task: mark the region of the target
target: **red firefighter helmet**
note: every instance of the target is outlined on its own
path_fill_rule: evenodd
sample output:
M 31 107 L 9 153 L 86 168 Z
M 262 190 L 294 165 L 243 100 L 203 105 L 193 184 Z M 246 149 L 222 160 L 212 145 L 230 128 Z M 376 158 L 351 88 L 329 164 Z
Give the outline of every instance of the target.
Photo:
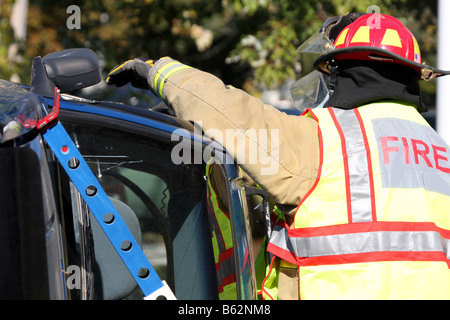
M 419 46 L 413 34 L 397 19 L 389 15 L 373 13 L 374 14 L 364 14 L 343 28 L 335 39 L 331 39 L 326 35 L 322 35 L 322 39 L 327 39 L 332 43 L 327 46 L 332 49 L 322 55 L 315 61 L 314 66 L 318 70 L 329 74 L 329 64 L 332 58 L 337 61 L 344 60 L 356 60 L 379 61 L 404 65 L 414 69 L 421 75 L 423 79 L 430 79 L 442 75 L 449 74 L 450 72 L 441 70 L 422 64 Z

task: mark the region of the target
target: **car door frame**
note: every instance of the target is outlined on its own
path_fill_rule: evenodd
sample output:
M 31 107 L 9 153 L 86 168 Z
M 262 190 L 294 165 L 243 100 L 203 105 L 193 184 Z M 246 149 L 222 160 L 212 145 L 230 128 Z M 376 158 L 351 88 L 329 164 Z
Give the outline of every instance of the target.
M 248 218 L 248 209 L 246 201 L 245 187 L 240 169 L 229 154 L 225 151 L 220 159 L 222 168 L 226 176 L 227 196 L 231 210 L 230 220 L 233 233 L 233 239 L 235 251 L 235 256 L 237 291 L 237 300 L 248 300 L 257 299 L 255 274 L 251 233 Z M 183 128 L 187 130 L 188 126 L 176 119 L 164 116 L 154 119 L 145 116 L 146 112 L 139 114 L 128 113 L 110 108 L 63 101 L 60 106 L 60 120 L 65 121 L 76 121 L 93 125 L 107 126 L 116 129 L 121 129 L 134 132 L 143 135 L 148 135 L 155 139 L 175 144 L 172 138 L 177 129 Z M 210 147 L 217 143 L 197 135 L 190 130 L 193 145 L 200 142 L 203 150 L 208 146 Z M 217 146 L 218 150 L 223 149 L 221 146 Z M 137 109 L 130 106 L 131 111 Z M 126 110 L 126 106 L 119 107 Z

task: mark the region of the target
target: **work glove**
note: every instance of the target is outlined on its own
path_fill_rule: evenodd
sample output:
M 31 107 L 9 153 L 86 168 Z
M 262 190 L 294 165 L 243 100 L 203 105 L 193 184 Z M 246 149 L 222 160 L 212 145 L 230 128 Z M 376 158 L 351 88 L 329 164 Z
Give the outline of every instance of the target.
M 153 65 L 153 60 L 144 60 L 140 58 L 135 59 L 126 61 L 112 70 L 107 76 L 106 83 L 110 85 L 114 85 L 118 87 L 121 87 L 130 82 L 132 86 L 137 88 L 150 90 L 150 86 L 148 82 L 148 77 L 150 70 Z

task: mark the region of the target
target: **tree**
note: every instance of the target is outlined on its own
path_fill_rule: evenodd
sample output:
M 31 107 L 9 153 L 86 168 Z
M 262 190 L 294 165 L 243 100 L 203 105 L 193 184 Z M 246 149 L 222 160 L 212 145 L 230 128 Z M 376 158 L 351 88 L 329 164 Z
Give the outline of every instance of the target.
M 412 32 L 416 37 L 421 45 L 422 59 L 432 65 L 436 63 L 437 42 L 436 27 L 437 20 L 436 1 L 392 0 L 377 1 L 377 6 L 373 6 L 373 1 L 363 1 L 351 2 L 346 0 L 312 1 L 295 2 L 282 0 L 265 1 L 235 0 L 235 5 L 248 6 L 250 15 L 255 14 L 259 11 L 265 11 L 269 13 L 266 22 L 251 34 L 243 36 L 241 41 L 232 52 L 232 61 L 249 64 L 254 69 L 254 79 L 258 87 L 269 88 L 277 87 L 290 78 L 298 78 L 311 70 L 312 60 L 302 61 L 295 52 L 295 47 L 317 30 L 325 19 L 331 16 L 344 14 L 348 12 L 371 12 L 375 9 L 382 13 L 390 14 L 399 18 Z M 425 103 L 433 105 L 435 97 L 435 82 L 421 82 Z
M 9 79 L 16 72 L 18 72 L 20 66 L 10 61 L 9 53 L 9 49 L 11 45 L 15 42 L 13 29 L 10 23 L 10 16 L 11 18 L 14 2 L 14 0 L 3 0 L 0 4 L 0 75 L 4 78 Z M 20 49 L 24 49 L 21 46 Z
M 372 1 L 325 0 L 321 1 L 305 0 L 299 1 L 283 0 L 122 0 L 74 1 L 36 0 L 29 4 L 28 36 L 24 53 L 25 57 L 24 65 L 19 66 L 21 79 L 29 79 L 31 59 L 35 56 L 70 47 L 89 47 L 100 56 L 105 72 L 123 61 L 138 56 L 156 59 L 163 56 L 170 56 L 185 63 L 217 75 L 227 83 L 244 89 L 255 94 L 264 89 L 276 88 L 289 79 L 298 78 L 311 69 L 311 62 L 299 57 L 295 51 L 298 46 L 320 27 L 321 23 L 328 17 L 353 11 L 366 12 Z M 436 1 L 402 0 L 381 0 L 376 2 L 381 12 L 397 16 L 410 28 L 422 45 L 422 57 L 431 65 L 436 59 Z M 0 62 L 5 59 L 5 44 L 12 41 L 10 31 L 6 23 L 13 0 L 4 0 L 1 4 L 0 28 L 2 40 L 0 44 Z M 67 21 L 71 14 L 66 11 L 71 4 L 79 7 L 81 17 L 80 28 L 68 29 Z M 433 99 L 435 84 L 431 82 L 423 85 L 428 101 Z M 0 76 L 7 79 L 11 73 L 5 62 L 0 65 Z

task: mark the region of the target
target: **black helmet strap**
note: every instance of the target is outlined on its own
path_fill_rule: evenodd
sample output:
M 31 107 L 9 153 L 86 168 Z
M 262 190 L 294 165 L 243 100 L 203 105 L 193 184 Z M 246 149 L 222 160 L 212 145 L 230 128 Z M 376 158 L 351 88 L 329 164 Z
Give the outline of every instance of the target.
M 329 83 L 329 93 L 331 96 L 334 92 L 337 84 L 338 65 L 334 58 L 333 58 L 328 62 L 330 72 Z

